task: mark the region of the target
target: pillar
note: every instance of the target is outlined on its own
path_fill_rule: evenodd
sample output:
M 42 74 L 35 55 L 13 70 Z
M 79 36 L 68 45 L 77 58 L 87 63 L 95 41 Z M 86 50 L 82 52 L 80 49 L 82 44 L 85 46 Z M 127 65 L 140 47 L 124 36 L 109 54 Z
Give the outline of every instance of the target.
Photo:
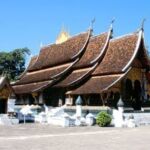
M 76 116 L 75 125 L 80 126 L 81 124 L 82 108 L 82 101 L 81 96 L 78 96 L 76 100 Z
M 39 104 L 44 104 L 45 103 L 43 99 L 43 92 L 40 92 L 39 95 L 38 100 L 39 98 Z
M 65 105 L 67 105 L 72 106 L 73 104 L 73 99 L 69 94 L 68 96 L 65 100 Z
M 146 69 L 142 69 L 142 96 L 144 99 L 145 101 L 147 98 L 147 81 L 145 73 L 146 73 Z
M 79 97 L 76 99 L 76 116 L 81 117 L 82 115 L 82 101 L 81 96 L 77 96 Z

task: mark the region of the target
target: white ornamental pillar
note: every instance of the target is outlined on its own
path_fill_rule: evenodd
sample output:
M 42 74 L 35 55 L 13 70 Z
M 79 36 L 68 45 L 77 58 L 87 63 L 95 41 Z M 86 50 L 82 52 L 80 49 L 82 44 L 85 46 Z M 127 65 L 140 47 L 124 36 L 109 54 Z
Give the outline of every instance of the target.
M 117 104 L 118 108 L 118 111 L 116 110 L 113 111 L 114 123 L 115 127 L 123 127 L 124 123 L 123 114 L 124 110 L 123 106 L 124 108 L 124 104 L 121 98 L 120 98 Z
M 82 115 L 82 100 L 81 96 L 78 96 L 77 100 L 76 101 L 76 115 L 77 117 L 81 117 Z
M 77 96 L 79 97 L 76 99 L 76 118 L 75 125 L 80 126 L 81 124 L 82 108 L 82 101 L 81 96 Z
M 16 99 L 14 95 L 13 97 L 9 97 L 7 103 L 7 113 L 11 113 L 15 112 L 15 105 Z

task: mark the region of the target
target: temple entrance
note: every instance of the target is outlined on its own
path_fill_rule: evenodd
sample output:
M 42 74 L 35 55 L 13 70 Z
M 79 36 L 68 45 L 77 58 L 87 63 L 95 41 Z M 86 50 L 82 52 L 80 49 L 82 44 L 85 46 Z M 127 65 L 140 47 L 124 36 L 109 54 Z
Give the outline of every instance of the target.
M 56 107 L 58 107 L 59 103 L 59 100 L 62 100 L 62 105 L 66 104 L 65 103 L 65 91 L 66 93 L 65 89 L 57 88 L 48 88 L 44 90 L 43 93 L 43 98 L 46 104 L 46 105 Z
M 123 98 L 124 104 L 125 107 L 129 107 L 133 106 L 133 95 L 134 87 L 132 85 L 132 81 L 130 79 L 126 79 L 124 83 L 123 84 L 124 89 L 122 98 Z
M 0 114 L 4 114 L 8 112 L 6 111 L 7 109 L 7 100 L 5 99 L 0 99 Z
M 135 79 L 134 85 L 134 89 L 133 94 L 134 102 L 133 106 L 135 110 L 141 110 L 141 105 L 142 103 L 141 98 L 142 90 L 140 81 L 136 80 Z

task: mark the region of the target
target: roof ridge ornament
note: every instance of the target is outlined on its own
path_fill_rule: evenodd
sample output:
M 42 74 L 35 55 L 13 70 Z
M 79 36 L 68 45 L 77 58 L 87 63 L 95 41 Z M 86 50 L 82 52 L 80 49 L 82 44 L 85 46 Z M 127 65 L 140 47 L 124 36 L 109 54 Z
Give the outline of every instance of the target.
M 144 31 L 144 24 L 146 20 L 145 17 L 142 21 L 141 25 L 140 30 Z
M 90 30 L 94 31 L 93 30 L 93 25 L 95 22 L 96 21 L 95 16 L 91 21 L 90 26 Z
M 40 45 L 40 49 L 43 47 L 43 43 L 41 41 Z
M 113 36 L 113 23 L 115 22 L 115 18 L 113 18 L 110 23 L 109 33 L 110 31 L 111 33 L 111 39 Z
M 113 27 L 113 23 L 115 22 L 115 18 L 114 17 L 111 21 L 110 28 L 112 31 Z
M 57 37 L 55 43 L 56 44 L 60 44 L 66 41 L 71 37 L 69 32 L 67 28 L 66 29 L 64 25 L 63 25 L 60 32 Z

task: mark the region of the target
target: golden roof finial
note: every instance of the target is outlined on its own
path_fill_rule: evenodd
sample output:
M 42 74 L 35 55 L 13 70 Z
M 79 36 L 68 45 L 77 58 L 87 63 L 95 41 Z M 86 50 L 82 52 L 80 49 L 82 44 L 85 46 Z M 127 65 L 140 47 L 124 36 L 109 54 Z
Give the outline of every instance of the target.
M 70 36 L 69 32 L 65 29 L 64 25 L 63 25 L 59 34 L 56 40 L 56 44 L 58 44 L 62 43 L 66 41 L 70 38 Z

